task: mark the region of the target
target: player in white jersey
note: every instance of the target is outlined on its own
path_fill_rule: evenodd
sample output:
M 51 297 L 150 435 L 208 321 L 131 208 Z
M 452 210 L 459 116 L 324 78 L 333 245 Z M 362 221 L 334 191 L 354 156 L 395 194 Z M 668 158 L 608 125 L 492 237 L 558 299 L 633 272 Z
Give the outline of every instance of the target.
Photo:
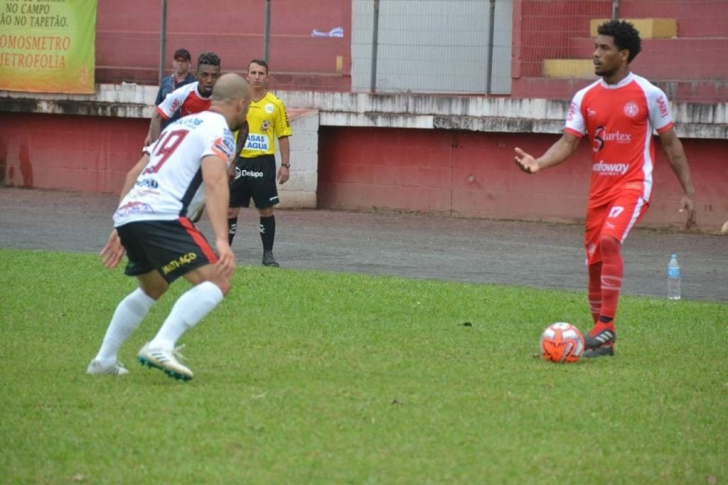
M 178 379 L 188 380 L 194 377 L 192 371 L 178 361 L 174 349 L 177 340 L 220 303 L 230 288 L 230 280 L 235 268 L 235 258 L 228 242 L 227 229 L 227 209 L 229 204 L 228 167 L 235 152 L 235 143 L 231 132 L 240 128 L 244 122 L 251 99 L 247 82 L 235 73 L 221 76 L 215 86 L 209 111 L 189 116 L 167 127 L 156 142 L 149 149 L 149 161 L 140 160 L 128 173 L 122 192 L 122 200 L 114 215 L 114 228 L 101 254 L 104 265 L 109 268 L 116 267 L 125 253 L 129 256 L 125 274 L 137 278 L 139 287 L 120 302 L 109 325 L 100 350 L 86 370 L 90 374 L 125 375 L 129 372 L 117 362 L 117 354 L 122 344 L 139 325 L 150 308 L 166 291 L 174 280 L 181 276 L 195 285 L 178 299 L 156 336 L 141 349 L 137 357 L 142 364 L 157 368 Z M 205 202 L 214 233 L 217 254 L 187 216 L 194 195 L 204 182 L 205 188 Z

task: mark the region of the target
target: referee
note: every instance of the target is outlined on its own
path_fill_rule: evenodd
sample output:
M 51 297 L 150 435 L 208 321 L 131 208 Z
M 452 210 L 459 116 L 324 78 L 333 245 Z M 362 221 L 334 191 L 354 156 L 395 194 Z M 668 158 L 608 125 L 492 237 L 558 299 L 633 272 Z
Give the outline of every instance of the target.
M 269 69 L 267 62 L 256 58 L 249 63 L 247 77 L 252 93 L 252 100 L 247 117 L 249 132 L 242 151 L 236 162 L 234 179 L 230 186 L 230 206 L 228 214 L 229 241 L 231 245 L 237 231 L 238 214 L 241 207 L 248 207 L 252 198 L 259 213 L 260 219 L 259 230 L 263 246 L 263 266 L 279 267 L 273 255 L 273 248 L 276 225 L 273 207 L 279 202 L 276 180 L 283 185 L 290 177 L 290 150 L 289 137 L 291 133 L 290 125 L 284 104 L 275 96 L 267 91 Z M 282 164 L 276 173 L 275 148 L 275 139 L 278 139 Z

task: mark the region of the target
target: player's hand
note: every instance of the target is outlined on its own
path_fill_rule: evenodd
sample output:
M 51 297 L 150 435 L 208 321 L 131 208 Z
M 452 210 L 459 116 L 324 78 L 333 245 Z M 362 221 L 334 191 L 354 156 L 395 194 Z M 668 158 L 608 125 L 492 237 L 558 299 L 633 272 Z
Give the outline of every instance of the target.
M 290 171 L 288 167 L 281 166 L 279 169 L 277 178 L 279 183 L 282 184 L 289 180 L 290 175 Z
M 125 253 L 125 250 L 121 243 L 116 229 L 113 229 L 110 235 L 108 241 L 100 253 L 102 262 L 106 268 L 113 269 L 118 265 Z
M 691 195 L 684 195 L 680 201 L 681 207 L 680 212 L 687 212 L 687 218 L 685 226 L 686 230 L 692 228 L 696 223 L 696 215 L 695 206 L 694 195 L 690 194 Z
M 236 160 L 227 165 L 228 182 L 231 183 L 235 181 L 236 177 L 236 169 L 237 165 Z
M 514 160 L 518 167 L 523 171 L 530 174 L 534 174 L 538 172 L 540 168 L 537 162 L 534 157 L 526 153 L 522 150 L 516 146 L 515 151 L 515 156 Z
M 223 240 L 222 239 L 217 241 L 216 245 L 218 250 L 219 258 L 216 266 L 221 275 L 227 278 L 232 277 L 236 267 L 236 261 L 235 256 L 231 249 L 227 239 Z

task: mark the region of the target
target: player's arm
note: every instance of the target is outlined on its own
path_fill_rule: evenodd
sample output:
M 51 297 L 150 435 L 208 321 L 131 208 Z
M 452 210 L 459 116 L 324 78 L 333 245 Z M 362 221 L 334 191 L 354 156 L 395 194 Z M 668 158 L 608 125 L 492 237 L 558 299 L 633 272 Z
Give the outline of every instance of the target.
M 696 218 L 694 192 L 694 188 L 690 170 L 683 146 L 679 138 L 675 133 L 673 127 L 659 134 L 660 140 L 669 162 L 672 169 L 679 181 L 683 189 L 684 194 L 681 200 L 681 211 L 686 211 L 687 215 L 686 228 L 690 228 L 695 224 Z
M 515 149 L 515 162 L 522 171 L 530 174 L 534 174 L 543 169 L 549 168 L 560 164 L 566 161 L 577 149 L 581 138 L 567 132 L 562 135 L 562 137 L 555 143 L 540 157 L 536 158 L 517 147 Z
M 151 119 L 149 133 L 148 135 L 149 141 L 148 145 L 154 142 L 159 138 L 161 132 L 162 126 L 163 118 L 160 112 L 155 109 L 154 113 Z
M 228 242 L 228 235 L 227 214 L 229 203 L 229 191 L 226 161 L 217 155 L 210 155 L 202 158 L 202 176 L 205 187 L 205 204 L 215 237 L 215 242 L 219 257 L 218 266 L 222 274 L 227 277 L 231 276 L 235 268 L 235 258 Z
M 280 152 L 281 160 L 282 165 L 281 166 L 278 173 L 278 180 L 280 184 L 284 184 L 285 182 L 289 180 L 290 174 L 290 170 L 288 167 L 290 164 L 290 142 L 288 136 L 285 136 L 278 139 L 279 143 Z
M 116 229 L 113 229 L 111 232 L 106 244 L 100 253 L 104 266 L 111 269 L 117 266 L 125 253 L 125 251 L 119 239 Z M 141 158 L 127 174 L 121 193 L 120 200 L 123 200 L 134 185 L 139 175 L 147 164 L 149 159 L 145 152 Z

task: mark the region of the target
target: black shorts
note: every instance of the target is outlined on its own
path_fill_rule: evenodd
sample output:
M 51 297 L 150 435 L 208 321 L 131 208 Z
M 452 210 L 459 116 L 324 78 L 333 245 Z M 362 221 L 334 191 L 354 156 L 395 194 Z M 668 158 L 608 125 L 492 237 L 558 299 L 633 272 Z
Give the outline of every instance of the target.
M 236 158 L 235 178 L 230 185 L 230 207 L 249 207 L 251 197 L 257 209 L 265 209 L 279 203 L 276 181 L 276 164 L 274 155 L 264 155 L 254 158 L 244 158 L 240 157 Z
M 169 283 L 198 267 L 217 262 L 218 258 L 210 245 L 205 238 L 187 218 L 180 218 L 172 221 L 144 221 L 127 223 L 116 228 L 122 244 L 126 250 L 128 262 L 124 273 L 129 276 L 139 276 L 157 270 L 165 280 Z

